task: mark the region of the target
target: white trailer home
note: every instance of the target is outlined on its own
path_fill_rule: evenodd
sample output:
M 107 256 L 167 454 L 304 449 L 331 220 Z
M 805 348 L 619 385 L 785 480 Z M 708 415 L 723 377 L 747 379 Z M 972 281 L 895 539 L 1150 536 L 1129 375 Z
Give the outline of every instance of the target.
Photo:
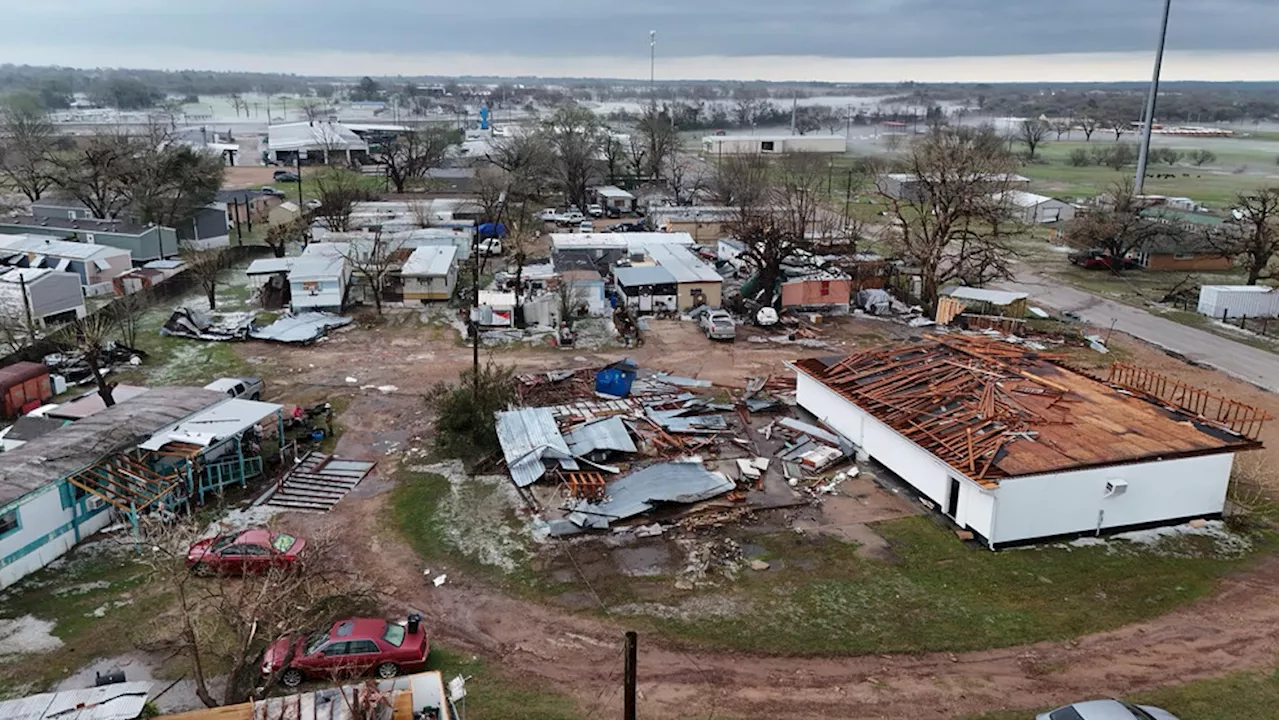
M 847 356 L 796 361 L 798 403 L 904 481 L 922 500 L 993 549 L 1054 537 L 1119 531 L 1221 515 L 1235 452 L 1260 447 L 1257 438 L 1267 414 L 1122 363 L 1113 366 L 1109 382 L 1100 381 L 1038 357 L 1035 352 L 997 340 L 951 335 Z

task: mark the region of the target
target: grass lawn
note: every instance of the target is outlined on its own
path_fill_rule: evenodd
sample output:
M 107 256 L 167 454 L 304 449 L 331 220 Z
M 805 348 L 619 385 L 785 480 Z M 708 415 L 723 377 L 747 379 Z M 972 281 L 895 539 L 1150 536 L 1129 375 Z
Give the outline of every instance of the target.
M 525 720 L 575 720 L 582 717 L 576 710 L 573 700 L 549 691 L 545 685 L 536 685 L 507 675 L 489 667 L 483 660 L 437 645 L 433 645 L 426 669 L 440 671 L 446 683 L 459 674 L 467 679 L 467 695 L 464 705 L 459 707 L 470 720 L 504 720 L 508 718 L 521 718 Z
M 768 560 L 781 559 L 780 569 L 744 575 L 726 598 L 742 610 L 731 616 L 654 622 L 652 629 L 674 639 L 737 650 L 791 655 L 836 655 L 889 652 L 964 651 L 1070 638 L 1156 616 L 1211 592 L 1217 579 L 1250 563 L 1249 553 L 1222 555 L 1209 537 L 1189 536 L 1169 539 L 1151 548 L 1114 540 L 1105 546 L 1077 547 L 1048 546 L 995 553 L 965 546 L 928 518 L 916 517 L 879 524 L 875 530 L 887 539 L 900 561 L 891 564 L 855 556 L 855 546 L 831 538 L 782 533 L 751 539 L 766 548 Z M 1274 548 L 1274 537 L 1259 538 L 1259 547 Z
M 388 180 L 380 176 L 372 176 L 362 175 L 358 186 L 373 193 L 386 193 L 395 189 L 388 184 Z M 318 189 L 312 175 L 318 170 L 304 167 L 302 171 L 302 200 L 319 199 Z M 285 200 L 298 202 L 299 196 L 299 182 L 288 182 L 280 183 L 276 182 L 269 185 L 285 194 Z M 295 172 L 294 167 L 283 168 L 290 172 Z
M 607 608 L 641 605 L 661 611 L 631 615 L 631 624 L 687 645 L 782 655 L 841 655 L 866 653 L 976 650 L 1075 637 L 1155 616 L 1210 593 L 1219 578 L 1244 567 L 1275 546 L 1274 536 L 1258 536 L 1252 550 L 1224 549 L 1207 536 L 1179 536 L 1148 547 L 1115 539 L 1105 545 L 1082 547 L 1048 546 L 995 553 L 963 545 L 948 531 L 927 518 L 913 517 L 877 525 L 897 556 L 895 563 L 858 557 L 857 546 L 828 537 L 782 532 L 760 536 L 741 534 L 734 539 L 762 546 L 773 570 L 740 574 L 737 580 L 689 592 L 677 590 L 671 576 L 633 577 L 616 574 L 595 578 L 592 583 Z M 392 524 L 426 562 L 444 562 L 505 589 L 539 600 L 580 588 L 577 582 L 556 582 L 536 568 L 549 560 L 520 545 L 520 559 L 509 573 L 479 559 L 469 540 L 450 536 L 448 517 L 471 507 L 442 476 L 404 471 L 392 496 Z M 486 517 L 475 524 L 502 525 Z
M 135 648 L 135 629 L 147 627 L 149 619 L 168 606 L 168 597 L 148 589 L 145 583 L 147 570 L 128 553 L 96 552 L 82 548 L 68 556 L 63 562 L 34 573 L 7 590 L 0 600 L 0 618 L 9 619 L 31 616 L 54 623 L 51 633 L 63 642 L 63 646 L 50 652 L 7 656 L 0 663 L 0 696 L 42 691 L 93 660 L 130 651 Z
M 1160 688 L 1126 698 L 1129 702 L 1160 707 L 1185 720 L 1207 719 L 1218 720 L 1252 720 L 1277 717 L 1277 699 L 1276 688 L 1280 675 L 1273 669 L 1269 671 L 1250 671 Z M 1040 708 L 1036 710 L 992 712 L 973 717 L 968 720 L 1028 720 L 1037 712 L 1042 712 L 1052 708 Z

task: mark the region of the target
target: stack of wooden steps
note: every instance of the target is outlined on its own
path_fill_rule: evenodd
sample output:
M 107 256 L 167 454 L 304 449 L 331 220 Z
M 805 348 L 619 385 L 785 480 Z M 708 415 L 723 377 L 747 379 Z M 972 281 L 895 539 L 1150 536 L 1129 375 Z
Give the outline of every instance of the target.
M 255 503 L 301 511 L 326 512 L 331 508 L 372 471 L 376 463 L 342 459 L 313 450 L 295 464 L 278 483 Z

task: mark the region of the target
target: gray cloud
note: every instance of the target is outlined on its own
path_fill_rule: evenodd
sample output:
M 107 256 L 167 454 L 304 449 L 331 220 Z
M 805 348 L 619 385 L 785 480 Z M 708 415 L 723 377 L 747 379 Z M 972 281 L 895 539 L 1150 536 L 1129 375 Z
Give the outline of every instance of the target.
M 335 0 L 310 0 L 284 9 L 280 4 L 231 0 L 201 4 L 152 0 L 51 0 L 42 3 L 0 0 L 8 38 L 21 37 L 26 44 L 121 46 L 135 49 L 176 47 L 270 55 L 297 52 L 487 53 L 553 57 L 594 56 L 647 57 L 647 31 L 657 30 L 660 57 L 698 56 L 816 55 L 830 57 L 935 57 L 1150 50 L 1155 43 L 1161 0 L 1078 0 L 1070 3 L 1018 0 L 661 0 L 617 6 L 590 0 L 494 0 L 473 3 L 388 0 L 372 5 Z M 1280 14 L 1276 0 L 1174 0 L 1168 47 L 1172 50 L 1276 50 Z

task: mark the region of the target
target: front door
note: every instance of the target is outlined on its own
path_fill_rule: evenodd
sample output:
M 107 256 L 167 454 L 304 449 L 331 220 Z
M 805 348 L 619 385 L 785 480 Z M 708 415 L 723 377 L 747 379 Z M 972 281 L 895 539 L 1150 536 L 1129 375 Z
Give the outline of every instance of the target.
M 651 288 L 641 288 L 639 298 L 639 310 L 642 312 L 647 312 L 652 311 L 653 305 L 653 298 Z
M 959 497 L 961 488 L 959 479 L 953 478 L 949 478 L 949 484 L 947 501 L 946 506 L 946 515 L 955 521 L 958 508 Z

